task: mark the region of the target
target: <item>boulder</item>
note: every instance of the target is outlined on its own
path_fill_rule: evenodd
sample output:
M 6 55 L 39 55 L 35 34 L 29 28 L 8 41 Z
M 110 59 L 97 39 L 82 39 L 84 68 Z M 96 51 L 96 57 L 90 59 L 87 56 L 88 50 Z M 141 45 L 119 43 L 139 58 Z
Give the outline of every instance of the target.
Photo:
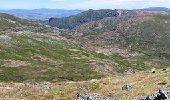
M 130 85 L 127 85 L 127 84 L 123 86 L 122 89 L 123 90 L 130 91 L 134 88 Z
M 167 98 L 170 98 L 170 90 L 159 90 L 159 92 L 152 94 L 146 97 L 146 100 L 170 100 Z
M 114 98 L 112 97 L 100 94 L 92 93 L 86 93 L 82 94 L 78 93 L 76 95 L 76 100 L 114 100 Z
M 151 72 L 154 73 L 156 73 L 156 69 L 154 68 L 152 68 Z
M 97 96 L 97 94 L 86 94 L 88 93 L 83 94 L 77 93 L 76 96 L 77 96 L 77 100 L 96 100 Z

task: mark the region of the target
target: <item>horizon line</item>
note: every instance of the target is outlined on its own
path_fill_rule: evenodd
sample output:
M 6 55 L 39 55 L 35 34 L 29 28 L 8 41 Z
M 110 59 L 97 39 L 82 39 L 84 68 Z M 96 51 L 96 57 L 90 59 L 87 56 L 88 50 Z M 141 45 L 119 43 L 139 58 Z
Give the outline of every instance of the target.
M 40 10 L 40 9 L 49 9 L 49 10 L 88 10 L 93 8 L 88 8 L 88 9 L 64 9 L 64 8 L 31 8 L 31 9 L 28 8 L 9 8 L 9 9 L 6 8 L 0 8 L 0 10 L 7 10 L 8 11 L 8 10 Z M 170 9 L 169 7 L 163 7 L 163 6 L 151 6 L 151 7 L 145 7 L 145 8 L 137 8 L 137 9 L 146 9 L 146 8 L 167 8 Z M 99 9 L 93 9 L 93 10 L 107 9 L 107 8 L 99 8 Z M 127 9 L 127 10 L 135 10 L 136 8 L 133 9 L 133 8 L 132 9 Z M 119 9 L 126 9 L 126 8 L 119 8 Z M 117 8 L 112 8 L 112 11 L 113 9 L 117 9 Z M 108 8 L 108 9 L 111 9 L 111 8 Z

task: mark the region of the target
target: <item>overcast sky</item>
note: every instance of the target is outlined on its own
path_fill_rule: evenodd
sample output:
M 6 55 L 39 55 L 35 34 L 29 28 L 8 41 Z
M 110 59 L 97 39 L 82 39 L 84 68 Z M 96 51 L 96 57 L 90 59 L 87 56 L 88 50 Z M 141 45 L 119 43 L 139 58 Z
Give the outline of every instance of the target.
M 170 8 L 170 0 L 1 0 L 0 3 L 0 9 L 34 9 L 43 8 L 60 9 L 116 9 L 135 9 L 139 8 L 156 7 L 166 7 Z

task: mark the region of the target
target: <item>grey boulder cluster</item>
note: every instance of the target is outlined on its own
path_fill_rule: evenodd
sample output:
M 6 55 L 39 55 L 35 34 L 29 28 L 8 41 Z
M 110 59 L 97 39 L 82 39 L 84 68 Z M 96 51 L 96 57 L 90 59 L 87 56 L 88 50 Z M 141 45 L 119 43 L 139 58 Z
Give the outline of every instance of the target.
M 164 90 L 159 90 L 159 92 L 153 94 L 146 97 L 146 100 L 170 100 L 170 89 L 162 89 Z
M 93 94 L 88 93 L 82 94 L 78 93 L 77 92 L 76 97 L 77 95 L 76 100 L 113 100 L 113 98 L 111 97 L 107 97 L 103 95 L 99 94 L 97 94 L 93 93 Z
M 77 93 L 76 96 L 76 100 L 117 100 L 113 97 L 108 95 L 108 96 L 103 95 L 94 93 L 92 94 L 88 93 L 80 94 L 82 93 Z M 131 85 L 125 84 L 127 85 L 123 85 L 122 90 L 125 91 L 132 91 L 133 87 Z
M 98 100 L 96 99 L 100 96 L 97 94 L 82 94 L 78 93 L 76 94 L 77 98 L 76 100 Z

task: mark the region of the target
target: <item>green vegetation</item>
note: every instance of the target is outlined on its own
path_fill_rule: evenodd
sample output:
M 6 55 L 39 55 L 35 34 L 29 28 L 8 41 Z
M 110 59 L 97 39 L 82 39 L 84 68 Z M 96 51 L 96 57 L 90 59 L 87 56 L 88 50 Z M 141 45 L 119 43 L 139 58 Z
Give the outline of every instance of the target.
M 12 29 L 17 30 L 19 29 L 28 31 L 27 34 L 21 34 L 15 35 L 18 33 L 8 34 L 1 32 L 5 35 L 1 35 L 2 41 L 0 41 L 0 81 L 13 81 L 17 82 L 28 81 L 49 81 L 53 82 L 58 81 L 64 81 L 68 80 L 73 81 L 77 81 L 93 79 L 97 79 L 103 77 L 103 73 L 109 74 L 110 73 L 114 73 L 113 71 L 122 73 L 127 72 L 130 70 L 145 70 L 150 69 L 154 67 L 158 68 L 162 68 L 170 66 L 169 60 L 170 56 L 170 48 L 169 37 L 170 31 L 168 27 L 170 26 L 170 19 L 169 15 L 152 15 L 152 18 L 144 21 L 138 22 L 138 17 L 131 16 L 115 17 L 110 18 L 103 16 L 95 21 L 84 24 L 62 35 L 68 36 L 75 40 L 79 44 L 82 46 L 88 46 L 87 49 L 78 46 L 77 43 L 75 44 L 65 39 L 59 39 L 63 37 L 48 35 L 44 33 L 51 31 L 50 29 L 44 28 L 44 26 L 24 20 L 8 15 L 4 14 L 0 14 L 2 25 L 0 28 L 2 30 Z M 118 53 L 109 52 L 109 54 L 99 53 L 89 49 L 91 47 L 107 49 L 108 48 L 114 48 L 115 44 L 119 49 L 124 50 Z M 106 14 L 107 10 L 98 11 L 90 11 L 84 12 L 83 15 L 78 15 L 78 17 L 83 16 L 85 12 L 89 17 L 88 13 L 98 13 L 94 18 L 95 20 L 98 14 L 102 13 Z M 109 71 L 101 70 L 102 68 L 107 67 Z M 82 36 L 75 36 L 76 31 L 77 34 L 82 33 Z M 33 34 L 38 32 L 43 34 Z M 14 31 L 10 30 L 12 31 L 6 31 L 12 33 Z M 32 33 L 28 34 L 30 29 Z M 70 16 L 76 18 L 76 16 Z M 113 15 L 116 14 L 112 12 Z
M 9 35 L 3 33 L 5 37 L 4 38 L 6 42 L 1 41 L 0 48 L 0 76 L 0 81 L 12 81 L 16 82 L 29 81 L 49 81 L 53 82 L 58 81 L 63 81 L 67 80 L 74 81 L 94 79 L 104 77 L 100 72 L 95 71 L 96 68 L 91 64 L 91 59 L 95 62 L 107 60 L 116 63 L 115 67 L 117 72 L 122 72 L 122 73 L 130 68 L 142 70 L 146 67 L 142 61 L 138 64 L 138 60 L 133 62 L 128 59 L 117 54 L 110 55 L 106 55 L 102 53 L 96 53 L 96 52 L 81 48 L 76 45 L 72 43 L 67 41 L 68 40 L 58 39 L 61 37 L 42 34 L 35 34 L 31 33 L 16 35 L 17 33 Z M 4 30 L 12 28 L 15 30 L 17 27 L 22 29 L 21 31 L 25 29 L 29 31 L 32 27 L 34 32 L 44 32 L 47 30 L 44 28 L 45 31 L 38 31 L 37 29 L 43 28 L 43 26 L 24 20 L 22 20 L 13 16 L 8 15 L 4 14 L 1 14 L 1 21 L 6 21 L 0 29 Z M 101 31 L 99 30 L 93 35 L 96 35 Z M 24 29 L 23 26 L 27 26 Z
M 55 36 L 45 35 L 36 35 L 30 34 L 24 35 L 25 34 L 17 36 L 12 36 L 11 35 L 12 39 L 9 43 L 11 45 L 7 45 L 1 44 L 0 49 L 0 65 L 1 63 L 0 71 L 1 77 L 0 75 L 0 80 L 3 81 L 12 81 L 16 82 L 29 81 L 49 81 L 53 82 L 58 81 L 63 81 L 67 80 L 74 81 L 101 78 L 103 75 L 98 72 L 94 71 L 94 67 L 91 64 L 90 60 L 94 60 L 99 61 L 106 60 L 111 61 L 117 63 L 115 71 L 123 73 L 125 71 L 129 69 L 144 70 L 149 67 L 144 64 L 145 63 L 143 62 L 147 60 L 136 58 L 133 60 L 135 58 L 128 58 L 121 56 L 118 54 L 106 55 L 102 53 L 98 53 L 77 47 L 76 45 L 66 41 L 67 40 L 57 39 L 59 38 Z
M 102 10 L 96 11 L 90 10 L 80 14 L 61 19 L 50 19 L 55 20 L 53 24 L 54 24 L 58 21 L 59 28 L 71 29 L 72 30 L 51 30 L 39 24 L 17 18 L 16 17 L 4 14 L 0 14 L 0 81 L 2 86 L 0 89 L 0 97 L 4 98 L 29 99 L 35 99 L 40 100 L 42 99 L 73 100 L 76 93 L 99 93 L 99 95 L 109 97 L 109 99 L 131 100 L 145 97 L 158 89 L 170 87 L 169 75 L 170 75 L 170 64 L 170 15 L 167 13 L 162 14 L 148 13 L 135 13 L 132 11 L 118 11 L 124 16 L 117 16 L 117 12 L 110 10 Z M 121 87 L 128 83 L 134 87 L 129 93 L 122 91 Z M 53 31 L 55 33 L 58 31 L 62 36 L 50 33 Z M 153 75 L 149 70 L 154 69 L 155 73 Z M 63 36 L 70 38 L 68 39 L 61 37 Z M 31 84 L 35 82 L 37 84 Z M 42 82 L 47 81 L 49 82 Z M 74 81 L 76 82 L 69 82 Z M 15 83 L 20 82 L 22 83 Z
M 99 74 L 93 70 L 89 63 L 89 60 L 85 58 L 80 59 L 75 58 L 80 57 L 81 58 L 82 54 L 78 52 L 80 51 L 74 51 L 75 48 L 74 45 L 70 44 L 63 40 L 53 39 L 49 37 L 41 35 L 22 35 L 20 36 L 13 36 L 11 42 L 12 46 L 8 46 L 2 45 L 0 47 L 0 60 L 1 65 L 0 70 L 1 70 L 0 75 L 1 73 L 0 80 L 3 81 L 15 81 L 17 82 L 29 80 L 36 81 L 44 81 L 42 80 L 51 81 L 57 81 L 70 80 L 75 81 L 80 80 L 84 80 L 96 78 L 100 78 L 102 75 Z M 26 64 L 21 64 L 24 60 Z M 15 65 L 9 65 L 12 64 L 16 64 L 16 67 Z M 21 66 L 17 66 L 18 64 Z M 12 66 L 14 67 L 9 67 Z
M 132 41 L 128 44 L 130 44 L 132 49 L 135 50 L 143 52 L 148 55 L 150 56 L 154 56 L 167 59 L 170 59 L 170 44 L 169 40 L 170 34 L 170 27 L 169 29 L 170 23 L 170 15 L 155 15 L 154 14 L 153 19 L 148 20 L 141 23 L 134 27 L 132 28 L 138 29 L 140 30 L 140 34 L 139 32 L 138 36 L 134 36 L 127 39 L 127 40 Z

